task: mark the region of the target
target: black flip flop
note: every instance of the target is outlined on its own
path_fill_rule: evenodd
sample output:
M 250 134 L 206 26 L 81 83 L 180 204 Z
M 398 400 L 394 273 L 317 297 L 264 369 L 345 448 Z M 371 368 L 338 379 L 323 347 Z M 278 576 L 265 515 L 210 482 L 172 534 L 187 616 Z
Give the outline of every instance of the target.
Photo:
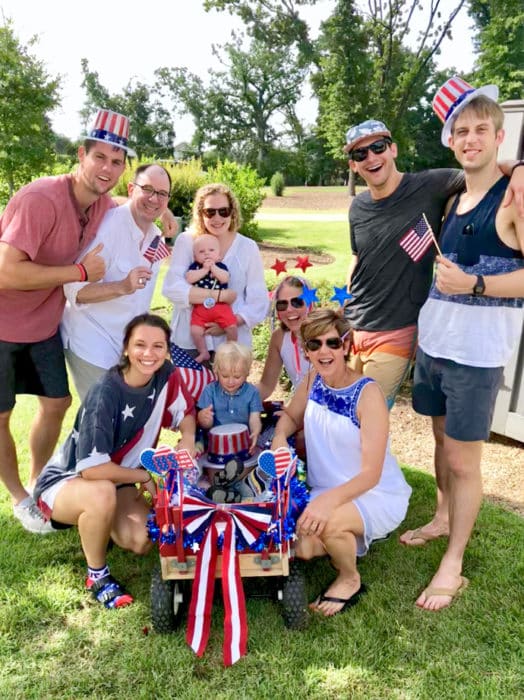
M 328 615 L 327 617 L 332 617 L 345 611 L 356 604 L 359 600 L 361 596 L 367 592 L 367 587 L 362 583 L 360 587 L 351 597 L 344 599 L 337 597 L 325 595 L 325 592 L 321 594 L 314 600 L 319 602 L 317 603 L 328 602 L 342 604 L 342 608 L 332 615 Z

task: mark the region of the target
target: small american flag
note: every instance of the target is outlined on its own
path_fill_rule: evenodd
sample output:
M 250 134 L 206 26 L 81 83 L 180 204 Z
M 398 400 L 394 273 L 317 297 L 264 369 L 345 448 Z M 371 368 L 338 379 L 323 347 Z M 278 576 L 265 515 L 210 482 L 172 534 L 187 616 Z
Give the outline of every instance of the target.
M 205 386 L 215 380 L 215 376 L 213 372 L 202 364 L 197 362 L 187 353 L 175 344 L 171 342 L 170 347 L 171 357 L 174 364 L 178 369 L 182 381 L 196 404 Z
M 175 458 L 179 469 L 191 469 L 195 467 L 199 468 L 188 451 L 186 449 L 182 449 L 175 452 Z
M 161 237 L 162 236 L 157 235 L 152 241 L 145 252 L 143 253 L 143 257 L 149 261 L 151 265 L 169 256 L 171 252 L 168 246 L 164 242 Z
M 400 239 L 399 244 L 415 262 L 418 262 L 424 255 L 427 250 L 432 244 L 434 240 L 433 232 L 426 222 L 422 217 L 413 228 L 412 228 Z

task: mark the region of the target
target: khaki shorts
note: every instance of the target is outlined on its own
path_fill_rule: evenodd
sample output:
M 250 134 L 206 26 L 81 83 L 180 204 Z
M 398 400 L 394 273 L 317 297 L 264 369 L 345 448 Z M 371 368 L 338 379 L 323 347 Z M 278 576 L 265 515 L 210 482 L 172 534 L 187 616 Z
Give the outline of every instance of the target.
M 393 404 L 397 393 L 409 370 L 416 348 L 416 335 L 417 329 L 415 325 L 392 331 L 353 331 L 353 345 L 349 364 L 352 369 L 375 380 L 381 388 L 386 398 L 389 409 Z

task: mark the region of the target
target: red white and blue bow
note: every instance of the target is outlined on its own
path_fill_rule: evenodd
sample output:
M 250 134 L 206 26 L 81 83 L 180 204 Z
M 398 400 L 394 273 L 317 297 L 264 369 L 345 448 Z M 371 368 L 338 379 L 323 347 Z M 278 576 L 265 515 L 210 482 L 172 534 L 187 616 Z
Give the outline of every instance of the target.
M 186 635 L 186 641 L 199 657 L 204 654 L 210 634 L 212 601 L 218 553 L 218 538 L 223 535 L 222 560 L 222 586 L 225 612 L 223 653 L 224 665 L 230 666 L 246 653 L 248 628 L 244 593 L 240 573 L 237 548 L 237 541 L 252 544 L 262 532 L 267 531 L 271 522 L 272 510 L 270 503 L 226 505 L 216 504 L 206 498 L 192 494 L 184 497 L 183 517 L 184 529 L 191 534 L 206 530 L 197 558 Z

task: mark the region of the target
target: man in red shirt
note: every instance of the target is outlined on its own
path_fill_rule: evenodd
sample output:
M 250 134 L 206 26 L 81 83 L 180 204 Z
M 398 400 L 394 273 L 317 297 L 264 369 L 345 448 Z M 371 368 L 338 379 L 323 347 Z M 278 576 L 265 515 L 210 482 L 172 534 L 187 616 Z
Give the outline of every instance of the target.
M 126 154 L 135 155 L 127 145 L 128 119 L 108 110 L 100 110 L 93 128 L 78 151 L 79 166 L 73 174 L 41 178 L 21 188 L 9 202 L 0 220 L 0 477 L 11 494 L 15 515 L 27 530 L 41 534 L 53 531 L 20 481 L 16 449 L 9 424 L 17 393 L 36 394 L 39 405 L 29 433 L 29 444 L 31 457 L 29 485 L 33 485 L 39 473 L 51 456 L 59 435 L 63 418 L 71 402 L 61 340 L 58 328 L 65 302 L 63 285 L 69 282 L 97 281 L 103 277 L 105 265 L 98 245 L 75 264 L 79 255 L 93 240 L 104 214 L 115 204 L 108 194 L 125 169 Z

